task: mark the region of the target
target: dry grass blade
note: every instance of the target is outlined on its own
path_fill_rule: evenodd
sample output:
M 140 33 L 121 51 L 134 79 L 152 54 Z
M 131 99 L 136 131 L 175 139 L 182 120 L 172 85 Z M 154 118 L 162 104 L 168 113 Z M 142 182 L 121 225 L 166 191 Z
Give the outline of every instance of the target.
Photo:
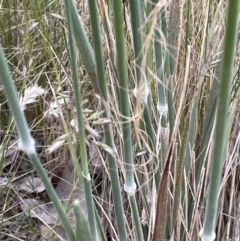
M 152 241 L 164 241 L 165 239 L 165 234 L 166 224 L 167 214 L 168 194 L 168 185 L 169 169 L 171 161 L 172 154 L 173 142 L 170 147 L 165 166 L 163 172 L 158 192 L 157 207 L 156 218 L 154 227 L 154 231 Z

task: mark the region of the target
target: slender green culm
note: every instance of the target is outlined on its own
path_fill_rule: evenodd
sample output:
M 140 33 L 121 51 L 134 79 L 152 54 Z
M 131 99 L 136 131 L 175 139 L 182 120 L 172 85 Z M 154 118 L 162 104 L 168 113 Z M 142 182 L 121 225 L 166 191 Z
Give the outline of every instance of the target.
M 165 49 L 166 47 L 164 54 L 164 66 L 166 82 L 166 86 L 165 86 L 167 91 L 166 96 L 167 94 L 168 112 L 169 124 L 170 132 L 169 137 L 170 135 L 171 137 L 175 122 L 174 97 L 173 94 L 174 93 L 171 81 L 171 78 L 169 78 L 171 73 L 170 64 L 170 60 L 169 51 L 166 45 Z M 165 5 L 161 11 L 161 21 L 162 31 L 165 38 L 166 39 L 168 39 L 168 35 L 166 23 L 166 7 Z
M 83 120 L 83 115 L 81 105 L 81 96 L 79 90 L 80 88 L 78 82 L 77 66 L 75 52 L 73 36 L 73 24 L 72 14 L 70 6 L 70 1 L 66 0 L 64 2 L 65 4 L 67 20 L 69 41 L 70 62 L 71 66 L 73 83 L 74 89 L 75 101 L 76 99 L 77 118 L 79 131 L 79 135 L 81 147 L 81 159 L 83 167 L 84 187 L 86 201 L 87 205 L 88 215 L 89 226 L 91 231 L 92 240 L 97 241 L 98 239 L 96 221 L 95 217 L 94 204 L 92 196 L 92 192 L 91 179 L 90 174 L 88 168 L 88 160 L 86 146 L 85 132 L 85 128 Z
M 220 90 L 217 108 L 217 113 L 215 133 L 213 152 L 213 156 L 210 173 L 210 180 L 205 213 L 204 221 L 202 230 L 200 232 L 200 236 L 203 241 L 214 241 L 216 236 L 215 232 L 215 228 L 217 215 L 218 203 L 219 191 L 222 173 L 223 162 L 225 158 L 224 154 L 226 142 L 228 138 L 226 135 L 227 125 L 226 126 L 230 95 L 230 91 L 231 83 L 233 75 L 233 69 L 235 52 L 238 33 L 238 24 L 240 4 L 240 0 L 229 0 L 225 38 L 224 46 L 221 65 L 219 78 L 220 82 Z
M 113 153 L 107 152 L 107 161 L 108 161 L 110 177 L 112 185 L 113 201 L 116 208 L 115 209 L 117 224 L 119 235 L 120 240 L 127 240 L 126 225 L 125 226 L 124 213 L 122 199 L 120 187 L 118 170 L 117 165 L 116 155 L 113 155 L 115 148 L 113 138 L 113 134 L 111 122 L 104 125 L 104 134 L 106 145 L 112 149 Z M 95 56 L 98 81 L 99 90 L 101 97 L 101 107 L 103 111 L 102 117 L 104 118 L 110 119 L 109 106 L 108 100 L 107 89 L 105 74 L 103 60 L 102 47 L 99 29 L 97 5 L 95 0 L 88 0 L 90 13 L 91 24 L 93 39 Z
M 130 8 L 131 18 L 133 37 L 134 54 L 135 60 L 135 71 L 136 85 L 133 91 L 136 98 L 140 99 L 143 106 L 143 120 L 145 125 L 148 143 L 149 146 L 153 155 L 154 162 L 155 166 L 153 167 L 157 170 L 154 170 L 155 174 L 155 178 L 157 186 L 160 182 L 159 162 L 157 157 L 155 144 L 154 138 L 154 134 L 151 115 L 152 115 L 150 105 L 151 107 L 151 98 L 149 94 L 150 92 L 149 87 L 149 83 L 147 83 L 146 73 L 146 69 L 143 63 L 143 54 L 144 42 L 142 30 L 143 28 L 142 4 L 138 1 L 130 0 L 129 2 Z M 147 6 L 150 7 L 150 4 Z
M 114 20 L 116 36 L 117 59 L 118 75 L 119 86 L 120 100 L 120 110 L 123 117 L 122 120 L 123 144 L 124 158 L 125 163 L 126 177 L 124 186 L 124 190 L 127 192 L 130 197 L 132 207 L 133 215 L 137 229 L 137 233 L 139 240 L 143 240 L 142 228 L 140 229 L 141 224 L 140 223 L 139 216 L 137 212 L 136 202 L 134 197 L 136 188 L 136 184 L 134 180 L 134 175 L 133 168 L 134 170 L 133 153 L 132 146 L 131 127 L 128 119 L 130 118 L 130 111 L 129 102 L 130 104 L 128 93 L 128 77 L 126 61 L 126 52 L 124 32 L 123 25 L 123 15 L 122 6 L 121 0 L 114 0 L 113 3 Z M 136 75 L 140 74 L 139 69 L 136 73 Z M 140 6 L 138 6 L 137 10 L 140 10 Z
M 143 23 L 141 11 L 141 6 L 140 1 L 131 0 L 129 1 L 131 17 L 131 22 L 133 34 L 134 58 L 135 56 L 135 73 L 136 85 L 135 92 L 137 92 L 137 90 L 140 86 L 142 80 L 143 84 L 143 89 L 141 94 L 141 98 L 145 101 L 143 102 L 146 103 L 148 94 L 149 93 L 149 89 L 146 82 L 145 73 L 145 69 L 146 68 L 142 69 L 143 53 L 143 32 L 142 34 Z
M 160 119 L 160 123 L 161 123 L 160 127 L 162 130 L 162 132 L 169 133 L 168 128 L 169 130 L 168 123 L 168 108 L 166 92 L 166 76 L 164 72 L 164 61 L 166 57 L 166 54 L 164 54 L 164 48 L 167 53 L 165 45 L 166 46 L 164 37 L 162 31 L 165 19 L 165 10 L 166 9 L 162 8 L 157 17 L 157 22 L 155 32 L 154 46 L 155 62 L 158 81 L 157 85 L 158 89 L 158 101 L 157 108 L 159 112 Z M 159 166 L 164 165 L 164 162 L 168 147 L 168 138 L 169 138 L 166 134 L 161 136 L 161 164 L 159 164 Z M 153 2 L 157 3 L 156 1 Z
M 0 81 L 4 86 L 4 91 L 6 96 L 8 100 L 9 106 L 12 112 L 15 122 L 16 126 L 19 136 L 19 148 L 28 154 L 31 154 L 36 152 L 35 147 L 35 142 L 33 138 L 31 136 L 27 123 L 26 119 L 22 110 L 20 107 L 19 102 L 17 91 L 9 72 L 8 66 L 7 66 L 3 51 L 1 45 L 0 48 L 0 64 L 1 70 L 0 77 Z
M 126 177 L 124 187 L 125 191 L 130 195 L 134 195 L 136 188 L 136 184 L 134 180 L 134 175 L 133 171 L 134 167 L 133 160 L 132 139 L 131 134 L 131 127 L 129 122 L 130 116 L 130 111 L 129 102 L 130 104 L 128 93 L 128 74 L 127 70 L 126 57 L 125 38 L 123 26 L 123 17 L 122 4 L 121 0 L 113 0 L 113 6 L 114 20 L 116 36 L 117 59 L 118 75 L 119 86 L 120 100 L 120 110 L 123 117 L 122 118 L 123 143 L 124 159 L 125 163 Z
M 143 58 L 143 34 L 142 30 L 143 26 L 143 14 L 141 1 L 129 0 L 130 9 L 131 21 L 133 37 L 133 41 L 135 61 L 135 72 L 136 86 L 134 90 L 135 96 L 136 98 L 140 93 L 140 98 L 143 103 L 143 107 L 144 109 L 148 108 L 148 101 L 149 89 L 148 84 L 146 80 L 145 66 L 142 66 Z M 140 217 L 135 196 L 131 196 L 130 199 L 131 207 L 136 228 L 138 240 L 143 240 L 143 234 L 141 226 Z M 149 135 L 150 146 L 153 141 L 153 137 L 152 124 L 149 124 L 147 130 L 151 131 L 146 133 Z M 145 111 L 144 117 L 151 122 L 150 111 Z M 153 144 L 152 149 L 155 155 L 155 149 Z M 142 92 L 138 93 L 139 89 Z M 146 120 L 145 123 L 146 125 Z
M 141 225 L 139 212 L 137 202 L 135 196 L 129 196 L 130 200 L 131 210 L 133 214 L 133 222 L 134 220 L 137 236 L 137 240 L 140 241 L 144 241 L 142 226 Z
M 4 91 L 8 100 L 8 103 L 14 118 L 19 136 L 19 148 L 26 153 L 29 157 L 33 165 L 44 184 L 47 192 L 55 207 L 59 215 L 62 222 L 64 228 L 70 240 L 71 241 L 75 241 L 75 236 L 73 231 L 71 227 L 65 211 L 46 173 L 42 166 L 35 149 L 35 143 L 30 133 L 25 116 L 20 106 L 17 91 L 10 74 L 10 72 L 5 59 L 3 51 L 0 45 L 0 69 L 1 67 L 0 76 L 0 81 L 4 87 Z
M 74 211 L 76 219 L 76 223 L 75 221 L 76 227 L 75 226 L 76 232 L 76 240 L 81 241 L 88 241 L 92 240 L 91 237 L 90 230 L 89 232 L 89 227 L 88 223 L 83 214 L 80 207 L 80 203 L 79 200 L 75 200 L 77 201 L 74 201 Z
M 90 43 L 87 37 L 87 35 L 84 29 L 82 21 L 73 2 L 73 0 L 69 0 L 68 3 L 69 9 L 71 14 L 71 18 L 73 30 L 73 35 L 77 46 L 80 53 L 80 56 L 86 69 L 89 76 L 90 77 L 93 88 L 96 93 L 99 93 L 99 89 L 97 79 L 96 71 L 96 67 L 94 57 L 94 53 Z
M 170 68 L 171 74 L 174 74 L 176 72 L 178 57 L 179 53 L 180 35 L 181 26 L 182 18 L 182 14 L 183 4 L 182 2 L 177 0 L 173 0 L 171 3 L 170 11 L 169 24 L 169 29 L 168 42 L 171 47 L 169 48 L 170 56 Z
M 158 108 L 159 112 L 163 115 L 162 118 L 165 119 L 165 124 L 163 121 L 163 127 L 166 127 L 166 120 L 168 112 L 167 98 L 166 95 L 166 84 L 164 70 L 164 43 L 163 34 L 161 34 L 162 28 L 162 21 L 165 21 L 163 14 L 165 10 L 164 7 L 158 14 L 157 19 L 157 23 L 155 31 L 154 50 L 156 62 L 156 69 L 158 80 L 159 78 L 158 85 Z
M 217 77 L 215 77 L 213 81 L 211 92 L 210 91 L 208 102 L 206 108 L 206 115 L 204 119 L 204 123 L 203 125 L 201 138 L 200 147 L 200 153 L 199 160 L 196 166 L 196 179 L 197 183 L 198 183 L 200 179 L 200 175 L 206 154 L 207 150 L 208 142 L 210 138 L 214 124 L 215 116 L 216 113 L 217 97 L 219 93 L 219 81 Z M 220 70 L 220 66 L 218 66 L 217 69 L 217 75 L 218 77 L 218 71 Z

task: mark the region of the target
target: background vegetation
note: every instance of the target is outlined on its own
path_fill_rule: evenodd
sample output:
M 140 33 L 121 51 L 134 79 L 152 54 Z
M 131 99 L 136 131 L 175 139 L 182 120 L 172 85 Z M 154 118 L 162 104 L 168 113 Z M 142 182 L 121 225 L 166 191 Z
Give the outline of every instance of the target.
M 101 240 L 200 240 L 199 233 L 203 226 L 207 195 L 216 133 L 215 126 L 219 117 L 216 113 L 221 78 L 224 67 L 221 63 L 226 28 L 228 0 L 176 1 L 139 1 L 140 5 L 134 5 L 132 1 L 97 1 L 97 14 L 91 16 L 87 0 L 76 1 L 76 7 L 86 34 L 86 47 L 74 11 L 72 1 L 2 0 L 0 12 L 0 39 L 10 71 L 20 98 L 19 104 L 24 112 L 35 143 L 39 158 L 68 214 L 69 222 L 75 230 L 76 217 L 82 217 L 79 208 L 72 214 L 72 207 L 80 206 L 83 214 L 90 226 L 91 234 Z M 18 148 L 18 134 L 0 81 L 0 196 L 1 240 L 72 240 L 65 232 L 42 182 L 27 156 Z M 226 154 L 221 181 L 216 226 L 216 240 L 239 240 L 240 211 L 238 163 L 239 155 L 239 44 L 234 44 L 236 52 L 230 85 L 227 119 L 223 133 L 225 144 L 221 151 Z M 97 28 L 93 26 L 95 16 L 99 26 L 100 46 L 98 41 Z

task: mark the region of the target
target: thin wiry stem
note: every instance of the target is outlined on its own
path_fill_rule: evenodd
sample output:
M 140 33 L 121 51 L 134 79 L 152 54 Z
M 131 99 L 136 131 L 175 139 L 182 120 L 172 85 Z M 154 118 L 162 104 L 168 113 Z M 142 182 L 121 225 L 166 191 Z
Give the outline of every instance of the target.
M 85 129 L 83 121 L 83 116 L 81 104 L 81 96 L 79 90 L 78 78 L 77 71 L 77 66 L 75 52 L 73 36 L 73 23 L 71 10 L 70 5 L 68 0 L 66 0 L 65 3 L 66 12 L 69 36 L 70 61 L 71 65 L 72 75 L 74 90 L 75 97 L 76 101 L 77 117 L 79 131 L 79 135 L 81 147 L 81 159 L 83 167 L 84 187 L 86 201 L 87 205 L 88 215 L 88 219 L 92 237 L 92 240 L 97 241 L 98 239 L 97 232 L 95 215 L 94 208 L 94 204 L 92 196 L 92 192 L 91 179 L 90 174 L 88 168 L 88 160 L 86 146 Z

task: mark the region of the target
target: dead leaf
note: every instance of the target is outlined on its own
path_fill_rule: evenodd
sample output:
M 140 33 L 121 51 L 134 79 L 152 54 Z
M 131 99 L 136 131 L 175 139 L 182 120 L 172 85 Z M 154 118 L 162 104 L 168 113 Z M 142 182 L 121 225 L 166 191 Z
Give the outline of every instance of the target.
M 72 160 L 69 160 L 67 165 L 64 170 L 62 177 L 58 184 L 56 188 L 56 191 L 59 197 L 63 202 L 65 204 L 70 203 L 72 208 L 72 203 L 76 200 L 80 200 L 81 202 L 81 208 L 84 214 L 85 218 L 87 218 L 87 208 L 85 200 L 85 196 L 84 192 L 81 187 L 79 181 L 79 179 L 74 170 L 74 165 Z M 69 213 L 70 219 L 73 215 L 73 220 L 69 220 L 71 221 L 71 225 L 74 225 L 75 223 L 73 212 L 73 210 Z
M 84 193 L 80 186 L 78 177 L 74 172 L 74 166 L 72 160 L 70 160 L 66 163 L 68 163 L 56 188 L 56 191 L 59 197 L 62 201 L 65 206 L 71 206 L 67 209 L 71 211 L 68 212 L 68 217 L 72 227 L 76 226 L 75 225 L 75 217 L 73 211 L 72 205 L 75 200 L 79 200 L 81 201 L 80 205 L 83 213 L 87 219 L 87 210 L 86 203 L 84 197 Z M 55 227 L 56 224 L 59 220 L 59 216 L 55 208 L 52 203 L 46 204 L 42 201 L 38 201 L 34 199 L 23 199 L 20 203 L 21 209 L 26 213 L 24 214 L 29 215 L 32 217 L 37 218 L 42 221 L 46 225 L 41 225 L 41 232 L 43 237 L 47 240 L 52 240 L 51 237 L 54 233 L 54 231 L 50 229 L 46 226 L 48 224 L 51 229 L 51 225 Z M 64 229 L 60 226 L 58 226 L 58 237 L 56 237 L 55 241 L 59 241 L 61 240 L 68 241 L 68 239 Z M 21 190 L 25 190 L 31 191 L 27 181 L 25 179 L 24 186 Z M 32 180 L 36 180 L 33 177 Z M 50 234 L 49 229 L 51 232 Z
M 29 217 L 37 218 L 43 222 L 43 223 L 50 224 L 56 224 L 59 218 L 59 216 L 56 210 L 51 203 L 47 204 L 46 204 L 42 201 L 34 199 L 22 199 L 21 203 L 20 201 L 20 206 L 23 212 L 25 212 L 25 214 L 31 216 Z
M 97 168 L 101 168 L 103 165 L 99 152 L 98 146 L 93 142 L 90 142 L 88 146 L 89 160 L 90 158 L 91 164 L 91 165 Z
M 70 211 L 68 214 L 69 219 L 70 223 L 73 228 L 75 227 L 75 216 L 73 210 L 73 203 L 76 199 L 81 201 L 80 205 L 83 213 L 86 219 L 87 219 L 87 209 L 84 192 L 81 187 L 79 183 L 79 179 L 77 175 L 75 174 L 74 169 L 74 165 L 72 160 L 69 160 L 67 165 L 64 170 L 62 177 L 58 184 L 56 188 L 56 191 L 60 199 L 63 200 L 63 204 L 67 207 L 67 203 L 70 204 Z M 61 227 L 59 227 L 61 231 L 61 235 L 64 239 L 64 241 L 68 241 L 70 239 L 68 239 L 64 229 Z M 53 241 L 58 241 L 59 239 L 55 240 Z
M 45 189 L 45 187 L 41 179 L 42 178 L 34 177 L 29 176 L 22 179 L 14 182 L 13 184 L 13 188 L 17 190 L 24 191 L 29 192 L 27 193 L 32 193 L 34 192 L 39 193 L 44 191 Z
M 54 227 L 54 229 L 45 225 L 41 225 L 40 228 L 41 234 L 45 241 L 67 241 L 68 239 L 68 238 L 65 231 L 63 227 L 60 226 Z M 55 236 L 54 240 L 53 237 L 53 236 Z
M 19 150 L 18 145 L 18 140 L 16 137 L 14 140 L 10 140 L 8 144 L 8 147 L 4 154 L 5 157 L 8 157 L 15 153 Z
M 18 139 L 16 138 L 14 139 L 9 141 L 8 146 L 6 147 L 4 147 L 1 143 L 0 148 L 0 158 L 2 155 L 4 159 L 3 168 L 7 167 L 7 166 L 12 164 L 16 160 L 16 156 L 17 156 L 19 152 L 18 143 Z

